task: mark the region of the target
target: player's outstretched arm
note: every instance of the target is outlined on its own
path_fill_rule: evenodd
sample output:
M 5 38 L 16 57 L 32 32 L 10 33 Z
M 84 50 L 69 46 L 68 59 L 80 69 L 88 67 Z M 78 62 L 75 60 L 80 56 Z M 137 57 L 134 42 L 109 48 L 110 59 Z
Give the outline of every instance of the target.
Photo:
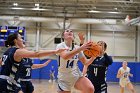
M 85 38 L 83 33 L 78 33 L 78 36 L 80 40 L 80 46 L 84 44 Z
M 83 70 L 82 72 L 84 76 L 86 75 L 88 66 L 86 65 L 84 65 Z
M 17 49 L 14 55 L 14 57 L 15 61 L 20 62 L 21 59 L 24 58 L 38 58 L 47 56 L 60 53 L 63 51 L 67 50 L 66 49 L 62 49 L 52 50 L 45 50 L 34 52 L 36 51 L 30 51 L 26 49 Z
M 71 51 L 64 51 L 59 54 L 62 58 L 66 60 L 71 58 L 78 53 L 79 53 L 84 50 L 91 47 L 92 42 L 87 42 L 89 43 L 86 43 L 79 47 Z
M 97 57 L 93 56 L 89 59 L 88 59 L 83 55 L 84 56 L 79 58 L 79 59 L 83 64 L 84 65 L 89 66 L 96 58 Z
M 32 65 L 32 69 L 36 69 L 44 67 L 48 65 L 51 61 L 52 60 L 49 60 L 44 63 L 42 64 L 34 64 Z

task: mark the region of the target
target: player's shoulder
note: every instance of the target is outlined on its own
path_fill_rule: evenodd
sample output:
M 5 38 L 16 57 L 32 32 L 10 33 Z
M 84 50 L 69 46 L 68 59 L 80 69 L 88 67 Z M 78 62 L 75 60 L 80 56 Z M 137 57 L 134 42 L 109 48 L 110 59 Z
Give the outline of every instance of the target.
M 123 70 L 123 67 L 120 67 L 119 70 Z
M 58 46 L 66 44 L 64 43 L 66 42 L 62 42 L 58 44 L 56 45 Z
M 56 48 L 58 48 L 65 47 L 65 43 L 63 42 L 58 44 L 57 44 Z

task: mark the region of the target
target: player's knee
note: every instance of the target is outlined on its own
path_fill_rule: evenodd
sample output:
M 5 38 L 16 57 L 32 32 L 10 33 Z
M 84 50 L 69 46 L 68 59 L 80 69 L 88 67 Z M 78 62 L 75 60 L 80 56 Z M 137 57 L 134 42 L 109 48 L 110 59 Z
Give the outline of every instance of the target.
M 134 88 L 130 89 L 132 92 L 133 93 L 134 93 Z
M 88 90 L 87 93 L 94 93 L 95 89 L 94 91 L 94 86 L 90 86 L 86 89 Z

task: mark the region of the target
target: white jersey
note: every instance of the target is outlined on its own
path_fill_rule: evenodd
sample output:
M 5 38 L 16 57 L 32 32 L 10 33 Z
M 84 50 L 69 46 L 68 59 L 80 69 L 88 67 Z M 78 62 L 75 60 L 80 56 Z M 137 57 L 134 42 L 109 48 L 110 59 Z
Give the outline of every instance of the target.
M 124 87 L 130 82 L 129 76 L 130 72 L 130 68 L 128 67 L 125 69 L 122 67 L 118 70 L 122 73 L 120 74 L 124 74 L 120 77 L 120 84 L 123 88 Z
M 79 58 L 84 56 L 82 52 L 79 53 L 75 55 L 71 58 L 67 60 L 66 60 L 62 58 L 58 55 L 59 56 L 58 63 L 59 66 L 58 71 L 58 80 L 59 86 L 63 89 L 68 91 L 69 90 L 70 90 L 69 86 L 68 86 L 69 84 L 71 88 L 72 87 L 78 79 L 78 78 L 82 76 L 82 72 L 79 70 L 77 62 L 78 62 Z M 57 45 L 56 49 L 66 48 L 69 49 L 64 51 L 71 51 L 72 49 L 72 47 L 68 47 L 65 43 L 66 42 L 63 42 Z M 80 46 L 75 45 L 74 46 L 73 50 L 79 47 Z M 65 82 L 65 86 L 61 86 L 64 85 Z M 67 85 L 66 83 L 67 80 Z

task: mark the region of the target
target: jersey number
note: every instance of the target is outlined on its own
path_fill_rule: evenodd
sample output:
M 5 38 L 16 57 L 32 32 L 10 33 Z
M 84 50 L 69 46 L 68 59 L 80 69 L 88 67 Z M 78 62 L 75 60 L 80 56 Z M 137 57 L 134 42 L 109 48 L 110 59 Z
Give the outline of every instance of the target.
M 31 74 L 30 70 L 31 72 L 31 68 L 27 68 L 26 70 L 27 72 L 26 76 L 30 76 Z
M 7 55 L 3 55 L 2 60 L 2 64 L 3 66 L 8 56 Z
M 95 76 L 97 76 L 98 68 L 94 68 L 94 72 Z
M 66 68 L 72 67 L 71 68 L 73 67 L 74 60 L 70 62 L 70 60 L 68 60 L 67 63 Z

